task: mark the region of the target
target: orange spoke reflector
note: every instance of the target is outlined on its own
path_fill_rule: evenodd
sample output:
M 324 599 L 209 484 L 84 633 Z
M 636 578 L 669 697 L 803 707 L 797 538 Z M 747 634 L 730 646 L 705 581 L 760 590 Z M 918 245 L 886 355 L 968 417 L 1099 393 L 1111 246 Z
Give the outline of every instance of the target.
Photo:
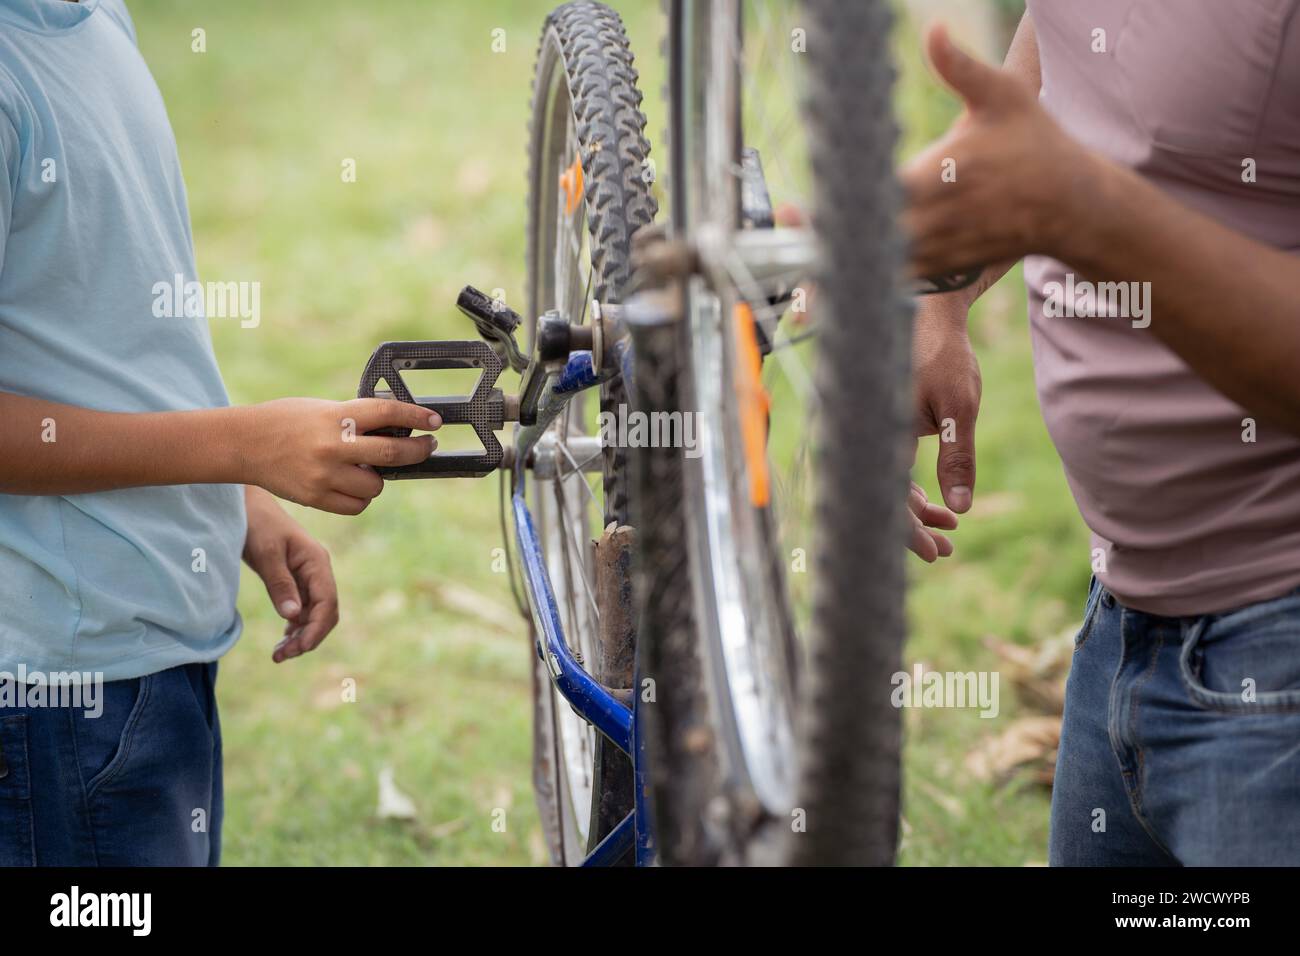
M 737 363 L 735 386 L 738 399 L 741 434 L 746 463 L 751 504 L 756 507 L 766 507 L 770 500 L 769 466 L 766 449 L 768 422 L 771 400 L 761 381 L 762 358 L 752 311 L 747 303 L 738 303 L 733 310 Z
M 584 196 L 584 176 L 580 153 L 576 153 L 573 163 L 560 176 L 560 183 L 565 196 L 565 214 L 571 218 Z

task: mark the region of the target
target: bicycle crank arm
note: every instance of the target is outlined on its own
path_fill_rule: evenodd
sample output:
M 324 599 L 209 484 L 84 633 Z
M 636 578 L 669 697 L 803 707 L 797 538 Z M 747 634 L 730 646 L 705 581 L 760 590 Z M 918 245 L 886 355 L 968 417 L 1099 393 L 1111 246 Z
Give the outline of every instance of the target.
M 445 424 L 469 424 L 483 446 L 483 452 L 456 451 L 436 453 L 419 464 L 375 469 L 386 479 L 483 477 L 495 471 L 503 461 L 504 451 L 494 432 L 518 417 L 518 401 L 495 386 L 506 362 L 487 342 L 476 340 L 460 341 L 412 341 L 383 343 L 374 351 L 365 368 L 357 393 L 359 398 L 390 396 L 401 401 L 416 404 L 438 414 Z M 481 369 L 482 374 L 473 392 L 467 396 L 414 396 L 401 376 L 403 370 Z M 409 437 L 411 429 L 379 429 L 371 433 Z

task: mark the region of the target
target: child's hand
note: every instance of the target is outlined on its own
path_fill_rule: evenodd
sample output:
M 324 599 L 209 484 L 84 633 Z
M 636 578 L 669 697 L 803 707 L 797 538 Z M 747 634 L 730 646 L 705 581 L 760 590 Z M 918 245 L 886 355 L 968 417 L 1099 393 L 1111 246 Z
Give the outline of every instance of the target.
M 248 408 L 241 445 L 246 467 L 245 483 L 256 485 L 290 501 L 339 514 L 358 515 L 383 488 L 383 481 L 371 466 L 411 465 L 425 460 L 437 446 L 436 440 L 431 434 L 404 438 L 365 435 L 375 429 L 400 427 L 430 430 L 440 427 L 440 417 L 416 405 L 394 400 L 366 398 L 343 402 L 298 398 L 271 401 Z
M 277 613 L 287 621 L 284 636 L 273 652 L 273 660 L 278 663 L 310 651 L 320 644 L 339 621 L 337 590 L 328 552 L 285 512 L 269 493 L 259 488 L 247 487 L 246 494 L 248 526 L 243 559 L 262 579 Z

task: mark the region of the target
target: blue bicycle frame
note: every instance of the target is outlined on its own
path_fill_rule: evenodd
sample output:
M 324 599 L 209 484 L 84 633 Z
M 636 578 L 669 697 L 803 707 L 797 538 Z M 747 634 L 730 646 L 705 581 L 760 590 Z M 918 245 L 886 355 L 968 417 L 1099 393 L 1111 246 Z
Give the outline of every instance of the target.
M 615 864 L 634 845 L 637 866 L 652 865 L 655 860 L 655 841 L 648 810 L 645 757 L 639 730 L 639 694 L 633 693 L 631 708 L 618 699 L 583 669 L 566 642 L 559 610 L 531 512 L 524 494 L 523 469 L 531 451 L 550 425 L 575 395 L 600 385 L 603 380 L 594 367 L 591 351 L 573 352 L 563 368 L 548 374 L 539 398 L 535 423 L 517 428 L 515 436 L 515 476 L 512 506 L 516 538 L 531 616 L 539 638 L 536 649 L 558 691 L 582 718 L 630 757 L 633 766 L 635 807 L 587 856 L 582 866 L 601 866 Z M 630 346 L 620 341 L 613 346 L 618 366 L 629 383 L 633 365 Z

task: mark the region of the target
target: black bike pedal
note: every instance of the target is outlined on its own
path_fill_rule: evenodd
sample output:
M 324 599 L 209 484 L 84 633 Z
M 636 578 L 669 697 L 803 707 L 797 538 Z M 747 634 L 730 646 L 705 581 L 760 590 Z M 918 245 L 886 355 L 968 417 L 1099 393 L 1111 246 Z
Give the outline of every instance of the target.
M 393 398 L 436 412 L 445 424 L 469 424 L 483 446 L 483 452 L 437 452 L 424 462 L 412 465 L 375 469 L 386 479 L 482 477 L 493 472 L 500 466 L 504 456 L 503 448 L 493 432 L 503 427 L 507 419 L 507 398 L 495 384 L 504 369 L 505 361 L 486 341 L 469 340 L 385 342 L 377 348 L 366 365 L 357 393 L 359 398 L 386 397 L 375 392 L 381 382 L 387 383 Z M 405 370 L 475 369 L 481 369 L 482 373 L 473 393 L 467 396 L 414 397 L 400 373 Z M 380 429 L 369 434 L 387 434 L 408 437 L 411 429 Z

